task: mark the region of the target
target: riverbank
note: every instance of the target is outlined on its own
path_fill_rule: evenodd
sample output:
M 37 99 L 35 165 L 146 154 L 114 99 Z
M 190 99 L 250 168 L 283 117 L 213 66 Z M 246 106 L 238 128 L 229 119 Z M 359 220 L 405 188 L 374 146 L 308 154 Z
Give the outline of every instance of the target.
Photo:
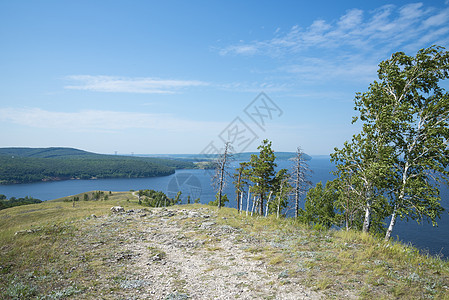
M 224 208 L 219 211 L 214 207 L 199 205 L 188 205 L 154 209 L 141 207 L 131 192 L 110 193 L 107 201 L 80 201 L 73 204 L 62 199 L 0 211 L 0 289 L 5 300 L 21 293 L 34 297 L 61 298 L 68 297 L 90 299 L 106 298 L 111 299 L 131 298 L 138 299 L 222 299 L 229 298 L 252 299 L 303 299 L 328 297 L 341 298 L 404 298 L 449 297 L 449 263 L 436 258 L 420 255 L 416 249 L 395 243 L 385 243 L 373 237 L 355 232 L 319 231 L 297 224 L 292 220 L 252 217 L 237 214 L 236 209 Z M 125 212 L 111 213 L 111 206 L 122 206 Z

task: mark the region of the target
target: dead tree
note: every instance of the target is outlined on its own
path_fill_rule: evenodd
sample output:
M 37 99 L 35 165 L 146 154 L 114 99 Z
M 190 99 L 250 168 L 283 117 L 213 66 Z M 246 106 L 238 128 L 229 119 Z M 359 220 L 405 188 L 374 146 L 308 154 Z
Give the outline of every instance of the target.
M 298 147 L 294 159 L 294 163 L 292 173 L 292 185 L 294 189 L 295 203 L 295 218 L 297 218 L 299 213 L 299 203 L 301 198 L 308 190 L 311 187 L 312 183 L 308 178 L 309 178 L 312 172 L 308 166 L 305 159 L 305 155 L 301 148 L 302 147 Z
M 224 188 L 226 184 L 227 175 L 230 175 L 226 172 L 232 158 L 232 146 L 230 142 L 226 142 L 224 148 L 223 153 L 218 156 L 215 162 L 216 166 L 215 170 L 215 174 L 213 178 L 213 183 L 214 187 L 218 190 L 218 200 L 217 207 L 220 209 L 222 205 L 222 193 Z

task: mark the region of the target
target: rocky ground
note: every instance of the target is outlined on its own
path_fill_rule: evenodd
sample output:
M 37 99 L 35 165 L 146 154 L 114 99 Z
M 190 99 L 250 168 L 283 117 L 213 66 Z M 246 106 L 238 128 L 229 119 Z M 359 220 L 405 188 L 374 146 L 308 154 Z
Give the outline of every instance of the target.
M 85 286 L 89 280 L 96 282 L 79 296 L 95 298 L 99 295 L 103 298 L 126 299 L 309 299 L 322 298 L 319 293 L 303 288 L 300 267 L 293 275 L 291 271 L 276 267 L 277 262 L 267 263 L 258 250 L 285 246 L 268 240 L 250 235 L 237 228 L 224 224 L 226 220 L 217 220 L 216 213 L 206 208 L 192 209 L 167 209 L 163 208 L 134 210 L 98 217 L 93 216 L 85 221 L 83 228 L 76 237 L 78 245 L 82 245 L 82 249 L 77 250 L 79 265 L 72 268 L 72 272 L 78 270 L 88 277 L 82 279 Z M 107 266 L 109 274 L 101 274 L 102 264 Z
M 218 208 L 199 204 L 159 208 L 144 207 L 130 201 L 132 193 L 110 193 L 110 200 L 69 202 L 64 199 L 0 211 L 0 299 L 237 299 L 449 299 L 449 263 L 438 258 L 421 254 L 415 248 L 385 241 L 374 236 L 354 231 L 340 231 L 308 226 L 289 218 L 247 216 L 229 208 Z M 121 206 L 110 210 L 112 205 Z

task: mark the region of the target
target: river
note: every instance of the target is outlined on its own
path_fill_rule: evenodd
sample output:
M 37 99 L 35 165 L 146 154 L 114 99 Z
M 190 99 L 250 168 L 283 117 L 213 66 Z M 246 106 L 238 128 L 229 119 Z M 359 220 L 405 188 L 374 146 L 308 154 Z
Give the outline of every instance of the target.
M 174 197 L 178 191 L 182 190 L 182 202 L 186 204 L 188 195 L 192 202 L 199 197 L 202 204 L 215 199 L 215 193 L 210 180 L 210 170 L 194 170 L 177 170 L 175 174 L 163 177 L 128 179 L 73 180 L 10 185 L 0 185 L 0 193 L 9 197 L 22 197 L 29 196 L 43 200 L 50 200 L 95 190 L 112 191 L 124 191 L 144 189 L 152 189 L 165 192 L 170 197 Z M 438 221 L 438 227 L 434 227 L 429 223 L 418 224 L 414 221 L 398 221 L 394 229 L 392 236 L 404 242 L 409 243 L 424 251 L 428 251 L 431 255 L 441 255 L 445 258 L 449 257 L 449 215 L 446 209 Z M 335 168 L 327 156 L 314 156 L 312 160 L 307 163 L 312 171 L 311 180 L 314 184 L 320 181 L 324 183 L 334 177 L 329 173 Z M 444 185 L 441 189 L 442 203 L 443 208 L 449 209 L 449 188 Z M 233 185 L 229 183 L 225 190 L 230 200 L 229 206 L 235 207 L 235 195 Z M 278 167 L 290 169 L 291 161 L 278 161 Z

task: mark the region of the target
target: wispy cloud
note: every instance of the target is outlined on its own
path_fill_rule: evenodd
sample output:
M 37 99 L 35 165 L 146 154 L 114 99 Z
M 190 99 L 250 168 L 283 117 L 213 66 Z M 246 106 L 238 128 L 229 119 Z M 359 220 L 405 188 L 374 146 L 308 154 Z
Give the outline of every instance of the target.
M 86 90 L 100 92 L 138 93 L 153 94 L 171 94 L 179 92 L 183 89 L 191 87 L 207 86 L 209 83 L 203 81 L 193 80 L 171 80 L 150 78 L 146 77 L 142 78 L 119 77 L 111 76 L 76 75 L 75 75 L 65 77 L 65 79 L 75 83 L 64 87 L 67 89 Z
M 449 8 L 438 9 L 419 3 L 411 3 L 403 6 L 385 5 L 371 11 L 367 11 L 355 8 L 348 11 L 334 20 L 316 19 L 304 28 L 294 24 L 288 31 L 283 31 L 278 28 L 270 39 L 263 40 L 243 41 L 219 49 L 219 55 L 260 56 L 268 56 L 275 60 L 278 67 L 269 72 L 284 82 L 291 82 L 288 86 L 294 88 L 295 82 L 304 86 L 310 84 L 314 85 L 332 80 L 340 82 L 347 81 L 369 82 L 375 79 L 379 61 L 386 59 L 394 52 L 403 51 L 411 55 L 419 49 L 435 44 L 445 46 L 449 45 Z
M 87 110 L 75 112 L 61 112 L 44 110 L 39 108 L 0 108 L 0 120 L 24 126 L 36 128 L 42 128 L 73 131 L 78 132 L 94 131 L 101 132 L 116 132 L 131 129 L 146 129 L 159 130 L 198 132 L 205 129 L 213 129 L 217 130 L 225 125 L 217 122 L 202 122 L 189 120 L 178 118 L 170 114 L 155 114 L 131 112 L 124 112 L 101 110 Z
M 449 29 L 449 9 L 439 10 L 426 6 L 422 3 L 413 3 L 399 7 L 392 5 L 386 5 L 372 11 L 367 12 L 359 9 L 353 9 L 349 10 L 337 20 L 328 21 L 320 19 L 315 20 L 312 24 L 305 28 L 295 25 L 286 33 L 277 32 L 272 39 L 260 41 L 242 42 L 222 48 L 219 52 L 222 55 L 242 55 L 266 55 L 275 56 L 316 49 L 326 50 L 337 50 L 342 51 L 355 49 L 362 52 L 368 52 L 381 50 L 388 52 L 398 47 L 407 50 L 416 46 L 416 40 L 428 35 L 432 35 L 431 43 L 437 43 L 447 41 L 447 29 Z M 419 45 L 423 47 L 430 45 Z

